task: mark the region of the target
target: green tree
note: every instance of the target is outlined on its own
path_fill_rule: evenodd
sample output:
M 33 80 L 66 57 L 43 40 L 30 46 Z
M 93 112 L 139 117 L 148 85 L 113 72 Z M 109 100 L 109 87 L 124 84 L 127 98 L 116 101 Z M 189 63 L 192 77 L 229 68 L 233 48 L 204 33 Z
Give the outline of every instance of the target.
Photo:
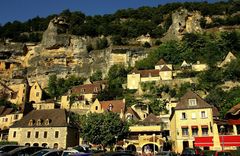
M 87 115 L 84 120 L 80 123 L 81 127 L 81 137 L 85 140 L 93 144 L 97 144 L 101 145 L 104 149 L 108 146 L 111 147 L 116 143 L 116 138 L 115 138 L 117 135 L 118 140 L 122 140 L 127 137 L 129 130 L 128 124 L 122 120 L 121 119 L 118 114 L 110 112 L 106 112 L 108 113 L 96 114 L 98 113 L 92 113 Z
M 167 111 L 166 106 L 166 104 L 162 101 L 158 99 L 153 99 L 155 100 L 151 101 L 149 105 L 150 107 L 151 112 L 155 115 L 158 115 L 162 112 L 166 112 Z
M 92 82 L 102 80 L 102 72 L 99 70 L 96 71 L 96 72 L 91 75 L 93 76 L 90 76 L 90 81 Z

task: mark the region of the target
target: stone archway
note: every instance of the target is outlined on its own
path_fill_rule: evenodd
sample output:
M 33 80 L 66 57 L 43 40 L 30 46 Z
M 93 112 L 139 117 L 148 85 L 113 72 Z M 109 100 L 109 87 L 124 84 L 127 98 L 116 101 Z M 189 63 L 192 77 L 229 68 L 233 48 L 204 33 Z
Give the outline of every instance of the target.
M 136 152 L 136 146 L 132 144 L 131 144 L 127 146 L 127 150 L 131 151 Z
M 142 146 L 142 152 L 145 153 L 153 153 L 155 150 L 155 153 L 159 151 L 160 147 L 161 146 L 155 143 L 148 143 Z
M 38 147 L 40 145 L 37 143 L 35 143 L 32 145 Z

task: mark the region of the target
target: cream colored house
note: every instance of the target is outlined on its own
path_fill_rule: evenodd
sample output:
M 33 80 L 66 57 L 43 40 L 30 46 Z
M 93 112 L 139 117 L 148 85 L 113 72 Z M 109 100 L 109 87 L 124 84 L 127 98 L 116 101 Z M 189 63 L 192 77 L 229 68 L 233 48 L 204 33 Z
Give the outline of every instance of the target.
M 75 125 L 72 124 L 69 120 L 68 113 L 63 109 L 52 109 L 50 110 L 34 110 L 32 111 L 10 127 L 8 141 L 15 141 L 19 143 L 17 144 L 23 145 L 38 146 L 42 146 L 52 148 L 64 148 L 71 147 L 75 146 L 79 144 L 79 134 L 78 130 Z
M 61 108 L 68 109 L 84 109 L 85 107 L 89 108 L 88 106 L 95 100 L 96 96 L 102 89 L 102 84 L 100 83 L 95 83 L 91 84 L 86 84 L 73 87 L 70 91 L 61 97 Z M 76 96 L 76 97 L 73 103 L 71 103 L 70 98 L 72 96 Z
M 124 118 L 125 109 L 126 109 L 125 103 L 125 99 L 121 100 L 117 100 L 103 101 L 99 101 L 97 98 L 91 106 L 89 112 L 94 113 L 104 113 L 105 111 L 109 111 L 117 113 L 120 115 L 120 118 Z
M 155 69 L 159 69 L 160 70 L 161 69 L 166 65 L 169 69 L 173 70 L 172 64 L 167 64 L 164 59 L 160 59 L 155 66 Z
M 156 81 L 158 82 L 168 80 L 172 80 L 172 75 L 173 73 L 171 69 L 166 65 L 165 65 L 159 70 L 160 69 L 144 70 L 134 70 L 129 74 L 127 76 L 127 88 L 130 89 L 139 89 L 141 81 L 142 82 L 147 82 Z
M 152 114 L 149 114 L 143 121 L 139 122 L 135 125 L 129 127 L 130 133 L 128 138 L 126 139 L 124 139 L 124 143 L 123 147 L 128 150 L 135 151 L 138 153 L 147 153 L 149 149 L 149 151 L 153 151 L 157 152 L 158 151 L 163 150 L 163 145 L 165 141 L 162 136 L 162 132 L 165 130 L 164 123 L 163 125 L 161 119 Z
M 219 67 L 223 67 L 228 64 L 232 61 L 237 59 L 233 54 L 232 52 L 229 52 L 225 58 L 218 66 Z
M 28 87 L 28 83 L 24 80 L 20 80 L 20 82 L 15 84 L 12 84 L 8 86 L 11 90 L 13 90 L 12 94 L 11 92 L 11 95 L 8 100 L 13 103 L 19 105 L 23 105 L 21 104 L 25 103 L 27 94 Z
M 41 87 L 38 82 L 35 82 L 31 87 L 30 91 L 29 100 L 31 102 L 37 103 L 41 102 L 42 97 L 42 93 L 43 91 Z
M 170 127 L 171 133 L 171 138 L 173 142 L 173 147 L 175 152 L 181 153 L 183 149 L 187 147 L 191 147 L 191 149 L 194 145 L 195 137 L 213 136 L 213 113 L 212 109 L 213 107 L 207 103 L 199 96 L 195 93 L 191 91 L 188 91 L 180 100 L 175 108 L 175 110 L 172 114 L 171 119 L 170 117 L 171 123 Z
M 198 60 L 196 64 L 192 64 L 192 70 L 195 71 L 206 71 L 208 69 L 208 65 L 204 63 L 200 63 L 200 60 L 199 62 Z
M 35 110 L 39 110 L 44 109 L 44 110 L 49 109 L 53 109 L 58 108 L 58 106 L 55 102 L 54 100 L 48 100 L 46 101 L 42 101 L 37 103 L 33 103 L 32 105 Z

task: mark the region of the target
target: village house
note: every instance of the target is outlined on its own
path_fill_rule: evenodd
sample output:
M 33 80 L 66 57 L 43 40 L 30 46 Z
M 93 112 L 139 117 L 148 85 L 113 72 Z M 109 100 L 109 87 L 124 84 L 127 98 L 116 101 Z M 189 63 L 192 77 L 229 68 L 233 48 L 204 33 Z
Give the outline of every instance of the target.
M 182 153 L 183 149 L 188 147 L 193 148 L 195 145 L 195 137 L 198 136 L 202 137 L 207 136 L 213 136 L 213 113 L 212 109 L 213 107 L 207 103 L 199 96 L 195 93 L 191 91 L 188 91 L 180 100 L 177 104 L 170 118 L 171 123 L 170 128 L 171 134 L 171 138 L 174 142 L 173 147 L 175 152 Z
M 144 153 L 163 150 L 164 142 L 167 141 L 163 138 L 163 134 L 165 130 L 165 127 L 160 118 L 152 114 L 150 114 L 143 120 L 138 122 L 134 125 L 129 127 L 130 133 L 128 138 L 126 139 L 124 139 L 123 144 L 124 149 L 125 149 L 137 152 L 138 153 Z
M 42 98 L 43 91 L 41 87 L 38 82 L 36 82 L 31 86 L 30 90 L 29 101 L 34 103 L 38 103 L 41 102 Z
M 171 64 L 166 64 L 164 60 L 162 59 L 156 64 L 155 69 L 147 70 L 134 70 L 129 74 L 127 76 L 127 88 L 130 89 L 139 89 L 142 82 L 148 82 L 155 81 L 159 82 L 161 81 L 172 80 L 173 75 L 172 66 Z
M 121 100 L 117 100 L 103 101 L 99 101 L 97 98 L 92 105 L 91 104 L 89 112 L 94 113 L 103 113 L 107 111 L 107 112 L 111 112 L 118 113 L 121 119 L 122 118 L 123 120 L 124 116 L 124 115 L 126 107 L 125 103 L 125 99 Z
M 222 62 L 217 66 L 219 67 L 223 67 L 230 63 L 232 61 L 237 59 L 235 56 L 235 54 L 234 56 L 232 52 L 229 52 Z
M 16 122 L 10 127 L 8 141 L 13 141 L 18 142 L 19 145 L 40 146 L 52 148 L 64 148 L 71 147 L 75 146 L 79 144 L 79 136 L 78 127 L 69 120 L 69 116 L 68 112 L 64 109 L 51 109 L 47 110 L 34 110 L 29 113 L 20 120 Z
M 97 95 L 103 88 L 103 84 L 101 83 L 94 83 L 90 84 L 86 84 L 77 86 L 75 86 L 71 89 L 70 89 L 68 93 L 67 93 L 61 97 L 61 108 L 70 109 L 89 109 L 89 105 L 94 101 Z M 71 96 L 75 96 L 74 98 L 74 102 L 70 100 L 71 98 Z
M 194 71 L 201 72 L 199 71 L 204 71 L 208 70 L 208 65 L 204 63 L 200 63 L 200 61 L 195 62 L 197 63 L 190 65 L 192 66 L 192 70 Z
M 36 103 L 32 103 L 32 105 L 33 109 L 37 110 L 44 109 L 56 109 L 60 108 L 60 105 L 56 103 L 53 99 L 48 99 L 50 100 L 46 100 Z
M 0 141 L 5 140 L 7 140 L 8 136 L 9 127 L 15 122 L 19 120 L 23 117 L 23 113 L 22 112 L 16 111 L 12 108 L 8 108 L 4 106 L 1 106 L 0 109 L 0 124 L 1 122 L 0 127 Z

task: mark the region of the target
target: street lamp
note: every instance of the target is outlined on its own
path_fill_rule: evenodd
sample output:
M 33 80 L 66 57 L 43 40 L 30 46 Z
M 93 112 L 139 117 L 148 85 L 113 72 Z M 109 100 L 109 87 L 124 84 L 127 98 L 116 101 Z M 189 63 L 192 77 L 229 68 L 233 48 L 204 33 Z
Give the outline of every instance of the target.
M 224 129 L 225 129 L 223 125 L 222 126 L 221 124 L 220 129 L 222 136 L 221 135 L 222 141 L 222 152 L 224 149 L 224 139 L 223 135 Z

